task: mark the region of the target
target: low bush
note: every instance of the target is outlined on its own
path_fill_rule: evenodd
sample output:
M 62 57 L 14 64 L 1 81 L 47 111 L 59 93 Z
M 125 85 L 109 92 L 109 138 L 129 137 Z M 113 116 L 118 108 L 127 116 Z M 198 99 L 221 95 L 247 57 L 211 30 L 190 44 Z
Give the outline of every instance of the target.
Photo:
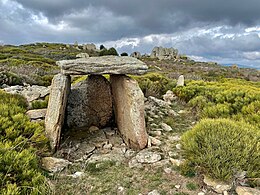
M 137 80 L 141 89 L 146 97 L 151 96 L 157 97 L 160 98 L 165 94 L 167 90 L 170 90 L 177 85 L 175 80 L 172 80 L 161 74 L 157 73 L 148 73 L 148 74 L 141 76 L 134 76 L 133 78 Z
M 239 122 L 228 119 L 202 119 L 192 130 L 188 131 L 182 136 L 181 140 L 183 148 L 183 154 L 188 163 L 198 167 L 206 174 L 215 179 L 226 180 L 231 180 L 235 173 L 242 171 L 246 171 L 248 177 L 256 178 L 260 178 L 260 173 L 259 169 L 260 165 L 260 158 L 259 154 L 260 150 L 260 146 L 259 141 L 260 137 L 260 133 L 259 129 L 244 122 Z
M 44 193 L 47 189 L 45 182 L 45 179 L 38 167 L 38 160 L 36 154 L 47 151 L 48 149 L 47 139 L 44 135 L 44 129 L 43 124 L 30 122 L 29 118 L 25 115 L 27 104 L 25 99 L 21 96 L 8 94 L 0 90 L 0 179 L 0 194 L 39 194 Z

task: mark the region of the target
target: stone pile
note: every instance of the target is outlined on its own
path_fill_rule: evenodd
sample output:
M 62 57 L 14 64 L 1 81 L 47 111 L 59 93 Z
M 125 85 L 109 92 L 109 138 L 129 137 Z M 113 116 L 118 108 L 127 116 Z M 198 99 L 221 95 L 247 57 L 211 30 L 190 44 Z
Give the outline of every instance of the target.
M 45 120 L 46 133 L 50 140 L 52 149 L 56 150 L 59 145 L 61 132 L 64 122 L 70 127 L 88 127 L 92 125 L 100 127 L 106 126 L 109 122 L 112 116 L 114 108 L 116 123 L 125 143 L 130 147 L 136 149 L 142 149 L 146 147 L 148 141 L 148 137 L 145 126 L 144 109 L 144 96 L 136 81 L 125 75 L 128 74 L 142 74 L 146 72 L 148 68 L 144 63 L 135 58 L 129 57 L 107 56 L 97 57 L 82 58 L 74 60 L 65 60 L 57 62 L 61 69 L 61 74 L 54 76 L 52 83 L 51 90 L 47 112 Z M 72 87 L 70 85 L 70 75 L 89 75 L 86 80 Z M 104 74 L 110 74 L 110 83 L 101 75 Z

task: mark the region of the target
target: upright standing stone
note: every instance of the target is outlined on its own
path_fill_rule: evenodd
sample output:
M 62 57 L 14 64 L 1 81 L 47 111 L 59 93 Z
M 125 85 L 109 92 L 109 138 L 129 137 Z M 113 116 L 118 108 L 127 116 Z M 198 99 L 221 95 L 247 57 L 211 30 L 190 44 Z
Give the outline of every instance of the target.
M 66 119 L 67 126 L 71 128 L 80 127 L 87 127 L 93 126 L 104 127 L 108 125 L 113 115 L 112 96 L 111 88 L 109 82 L 106 78 L 101 75 L 90 75 L 87 79 L 80 82 L 71 87 L 71 91 L 69 95 L 68 100 L 66 112 Z
M 70 77 L 60 74 L 56 74 L 58 75 L 55 75 L 52 81 L 51 91 L 50 93 L 48 107 L 45 119 L 45 126 L 46 134 L 50 141 L 51 147 L 54 151 L 59 146 L 60 136 L 62 127 L 64 122 L 65 110 L 67 101 L 67 97 L 70 90 Z
M 147 145 L 148 137 L 145 126 L 144 107 L 144 96 L 136 81 L 124 75 L 111 75 L 110 77 L 111 81 L 112 91 L 114 102 L 115 115 L 118 128 L 121 133 L 126 144 L 128 144 L 131 148 L 138 149 L 143 149 Z
M 182 75 L 180 75 L 177 82 L 177 86 L 184 86 L 184 76 Z

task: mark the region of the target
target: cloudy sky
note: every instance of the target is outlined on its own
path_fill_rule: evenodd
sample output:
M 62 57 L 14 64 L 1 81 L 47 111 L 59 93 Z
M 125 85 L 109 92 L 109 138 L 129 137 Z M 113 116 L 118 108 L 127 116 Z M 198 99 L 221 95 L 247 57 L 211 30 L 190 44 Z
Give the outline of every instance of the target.
M 254 67 L 260 69 L 260 0 L 91 0 L 0 0 L 0 44 L 22 44 L 36 42 L 54 42 L 73 43 L 77 41 L 80 43 L 88 43 L 103 44 L 107 47 L 115 47 L 120 53 L 125 51 L 129 53 L 136 51 L 143 53 L 150 53 L 154 46 L 174 47 L 178 49 L 181 53 L 186 54 L 197 60 L 206 61 L 216 61 L 223 64 L 230 63 L 235 63 Z

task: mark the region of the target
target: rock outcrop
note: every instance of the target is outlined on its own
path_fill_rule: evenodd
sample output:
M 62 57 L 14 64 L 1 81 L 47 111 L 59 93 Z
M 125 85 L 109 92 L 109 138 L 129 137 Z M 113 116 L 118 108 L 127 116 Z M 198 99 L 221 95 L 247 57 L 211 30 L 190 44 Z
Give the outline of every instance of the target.
M 142 56 L 140 52 L 134 52 L 129 56 L 140 59 Z
M 164 59 L 173 59 L 177 58 L 178 54 L 178 50 L 173 48 L 168 48 L 158 47 L 154 47 L 151 53 L 150 57 L 153 58 L 157 58 L 161 60 Z
M 116 121 L 118 128 L 121 133 L 126 144 L 133 148 L 138 149 L 143 149 L 147 145 L 148 137 L 145 126 L 144 109 L 144 96 L 136 81 L 126 76 L 116 75 L 111 75 L 110 80 L 111 78 L 112 94 L 113 94 L 115 111 Z
M 93 125 L 99 127 L 103 127 L 109 124 L 110 120 L 112 117 L 113 110 L 112 101 L 112 96 L 110 84 L 107 79 L 100 75 L 90 75 L 87 79 L 72 86 L 68 99 L 66 115 L 67 119 L 66 122 L 69 128 L 76 127 L 89 127 Z
M 138 59 L 126 56 L 122 57 L 114 56 L 103 56 L 101 57 L 96 57 L 82 58 L 74 60 L 66 60 L 58 61 L 57 63 L 61 68 L 61 72 L 66 75 L 74 75 L 95 74 L 101 74 L 99 75 L 106 74 L 144 74 L 148 69 L 147 65 L 146 65 Z
M 68 95 L 70 90 L 70 78 L 71 77 L 60 74 L 56 74 L 58 75 L 55 75 L 52 81 L 51 91 L 48 104 L 48 107 L 45 120 L 45 129 L 47 137 L 49 138 L 51 147 L 55 150 L 58 146 L 59 144 L 61 131 L 64 121 L 65 111 L 67 100 Z
M 90 50 L 95 51 L 98 49 L 96 49 L 96 45 L 92 43 L 90 44 L 83 44 L 83 50 L 89 50 L 92 51 Z

